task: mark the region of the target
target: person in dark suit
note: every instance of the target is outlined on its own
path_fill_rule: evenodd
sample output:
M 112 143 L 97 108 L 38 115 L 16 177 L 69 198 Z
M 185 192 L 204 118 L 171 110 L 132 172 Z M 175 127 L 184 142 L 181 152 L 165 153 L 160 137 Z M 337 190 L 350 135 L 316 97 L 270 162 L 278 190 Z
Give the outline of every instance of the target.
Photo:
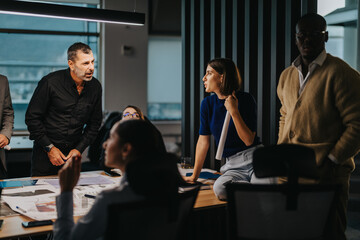
M 6 170 L 6 164 L 4 147 L 9 144 L 12 133 L 14 122 L 14 111 L 12 105 L 11 97 L 10 93 L 9 84 L 7 77 L 0 75 L 0 161 L 0 179 L 3 179 L 7 177 Z

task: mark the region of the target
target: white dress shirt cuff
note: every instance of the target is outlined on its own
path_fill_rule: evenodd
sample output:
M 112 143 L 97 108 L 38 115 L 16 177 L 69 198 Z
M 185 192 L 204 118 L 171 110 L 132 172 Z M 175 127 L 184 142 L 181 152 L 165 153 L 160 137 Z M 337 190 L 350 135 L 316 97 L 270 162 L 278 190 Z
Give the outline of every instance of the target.
M 331 154 L 329 154 L 328 157 L 330 160 L 336 164 L 339 164 L 338 160 Z

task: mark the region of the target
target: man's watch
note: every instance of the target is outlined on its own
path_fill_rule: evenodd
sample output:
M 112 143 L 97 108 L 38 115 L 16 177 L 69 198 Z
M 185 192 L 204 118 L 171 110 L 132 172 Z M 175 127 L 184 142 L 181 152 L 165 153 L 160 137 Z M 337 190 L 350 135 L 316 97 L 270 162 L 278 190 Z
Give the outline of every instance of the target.
M 45 146 L 45 150 L 46 152 L 50 152 L 50 150 L 55 146 L 53 144 L 49 144 L 51 145 Z

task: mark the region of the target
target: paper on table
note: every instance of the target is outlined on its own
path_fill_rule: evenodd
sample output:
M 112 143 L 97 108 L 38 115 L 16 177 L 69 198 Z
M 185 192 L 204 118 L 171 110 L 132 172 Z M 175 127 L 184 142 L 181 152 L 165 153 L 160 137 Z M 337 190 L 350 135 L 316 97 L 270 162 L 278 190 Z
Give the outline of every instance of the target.
M 77 184 L 77 186 L 82 185 L 87 185 L 106 184 L 114 184 L 114 181 L 111 180 L 102 176 L 90 177 L 83 177 L 81 176 Z M 44 182 L 48 183 L 53 186 L 57 188 L 61 187 L 60 186 L 59 183 L 59 179 L 44 179 Z
M 5 191 L 1 199 L 14 211 L 27 216 L 36 220 L 43 220 L 56 218 L 55 198 L 59 191 L 51 186 L 43 186 L 45 185 L 37 186 L 28 186 L 26 187 L 9 189 Z M 49 190 L 48 193 L 37 195 L 35 193 L 43 190 Z M 32 191 L 34 194 L 27 194 Z
M 35 192 L 37 191 L 44 190 L 45 185 L 41 185 L 41 186 L 23 187 L 24 188 L 10 189 L 4 193 L 8 196 L 3 196 L 3 200 L 7 203 L 12 210 L 21 214 L 29 217 L 36 220 L 57 219 L 56 204 L 56 197 L 59 193 L 59 190 L 49 185 L 45 187 L 52 190 L 52 193 L 38 195 L 18 196 L 9 196 L 10 194 L 14 194 L 15 190 L 20 195 L 25 195 L 20 193 L 26 193 L 31 191 Z M 73 192 L 74 206 L 74 216 L 81 216 L 86 214 L 90 209 L 94 202 L 94 199 L 89 199 L 84 197 L 84 194 L 98 195 L 101 192 L 106 189 L 117 186 L 116 184 L 110 184 L 106 185 L 100 185 L 80 186 L 76 186 Z
M 227 110 L 226 114 L 222 130 L 218 146 L 216 154 L 215 159 L 220 160 L 222 159 L 223 152 L 226 139 L 228 130 L 228 128 L 230 120 L 230 114 Z

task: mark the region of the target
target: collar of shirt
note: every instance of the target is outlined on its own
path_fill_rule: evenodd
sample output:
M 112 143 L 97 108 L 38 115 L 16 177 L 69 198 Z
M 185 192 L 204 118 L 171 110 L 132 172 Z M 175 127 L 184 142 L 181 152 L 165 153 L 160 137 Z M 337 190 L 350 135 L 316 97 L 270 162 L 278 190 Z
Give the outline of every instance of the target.
M 77 91 L 76 84 L 72 77 L 70 73 L 70 68 L 68 68 L 66 72 L 67 72 L 67 76 L 65 80 L 67 85 L 72 88 L 77 92 L 75 93 L 79 93 Z M 83 90 L 84 88 L 83 92 L 84 91 L 87 84 L 87 81 L 82 82 L 84 83 L 83 88 L 84 86 Z
M 298 71 L 299 75 L 299 82 L 300 86 L 299 91 L 299 95 L 300 95 L 304 88 L 307 82 L 307 81 L 311 75 L 318 66 L 322 66 L 326 58 L 327 54 L 325 48 L 318 56 L 316 59 L 309 64 L 309 70 L 304 79 L 304 77 L 302 73 L 302 67 L 301 62 L 302 60 L 300 55 L 293 61 L 292 66 L 296 67 Z

